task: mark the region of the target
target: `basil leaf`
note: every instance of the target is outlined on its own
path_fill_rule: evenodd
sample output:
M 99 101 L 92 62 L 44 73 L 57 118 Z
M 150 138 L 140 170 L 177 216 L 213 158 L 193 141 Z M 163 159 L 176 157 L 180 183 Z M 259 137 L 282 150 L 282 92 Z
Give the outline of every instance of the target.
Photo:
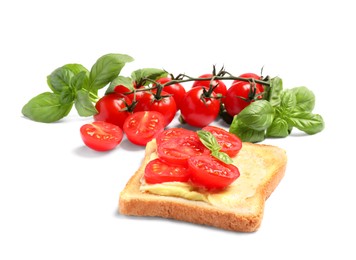
M 287 137 L 289 134 L 289 126 L 287 122 L 283 119 L 278 117 L 275 117 L 270 127 L 267 129 L 266 134 L 267 137 L 278 137 L 282 138 L 283 137 Z
M 295 95 L 296 99 L 296 108 L 301 111 L 305 111 L 310 112 L 314 109 L 315 103 L 315 96 L 313 92 L 307 88 L 303 86 L 299 87 L 296 87 L 291 89 L 290 91 Z
M 265 130 L 258 131 L 250 128 L 240 121 L 239 120 L 237 116 L 235 116 L 229 130 L 229 132 L 234 134 L 240 138 L 243 142 L 250 142 L 255 143 L 263 141 L 265 138 Z
M 43 93 L 38 95 L 30 100 L 22 109 L 22 114 L 32 120 L 40 122 L 49 123 L 57 121 L 68 115 L 72 107 L 73 103 L 63 104 L 61 103 L 61 99 L 59 94 L 48 92 Z
M 212 154 L 211 155 L 221 161 L 227 164 L 229 164 L 233 163 L 233 161 L 229 155 L 223 152 L 222 152 L 216 151 L 218 152 L 212 152 Z
M 98 112 L 97 111 L 90 99 L 89 93 L 85 90 L 80 90 L 78 91 L 77 92 L 77 97 L 75 101 L 75 107 L 79 115 L 85 117 L 94 115 Z
M 287 115 L 292 112 L 295 108 L 297 103 L 295 94 L 292 91 L 288 90 L 284 90 L 281 95 L 281 101 L 280 106 L 282 109 L 284 114 L 288 114 Z
M 141 86 L 147 85 L 152 82 L 144 80 L 147 78 L 155 81 L 156 80 L 163 77 L 167 76 L 168 74 L 165 70 L 153 68 L 142 68 L 144 69 L 139 69 L 135 71 L 132 72 L 131 76 L 134 82 L 136 82 Z
M 47 83 L 48 85 L 54 93 L 60 93 L 64 87 L 66 87 L 70 86 L 70 81 L 74 74 L 73 73 L 71 70 L 64 67 L 60 67 L 55 70 L 48 76 L 47 77 Z
M 306 111 L 294 111 L 290 116 L 287 120 L 288 120 L 289 124 L 297 128 L 302 131 L 306 132 L 308 134 L 315 134 L 323 130 L 325 126 L 323 118 L 318 114 L 314 114 Z
M 270 79 L 270 86 L 264 89 L 267 89 L 269 93 L 268 94 L 268 100 L 271 104 L 273 106 L 277 106 L 279 105 L 281 100 L 280 96 L 283 89 L 283 84 L 282 79 L 278 77 L 273 77 L 275 78 Z
M 75 75 L 71 78 L 70 84 L 75 90 L 79 90 L 83 88 L 83 89 L 87 89 L 88 79 L 87 75 L 85 71 L 82 71 Z
M 88 90 L 94 93 L 105 86 L 115 78 L 119 74 L 126 63 L 133 61 L 133 58 L 127 55 L 121 54 L 108 54 L 99 58 L 96 62 L 92 67 L 90 71 L 89 78 L 89 85 Z
M 270 103 L 268 101 L 264 100 L 258 100 L 250 104 L 245 108 L 237 115 L 237 119 L 249 128 L 258 131 L 262 131 L 268 128 L 272 123 L 274 115 L 274 109 Z
M 214 135 L 210 132 L 202 130 L 198 130 L 197 133 L 199 137 L 201 142 L 211 151 L 214 152 L 214 151 L 218 151 L 222 148 L 221 147 L 218 143 Z
M 84 71 L 89 77 L 89 73 L 88 69 L 83 66 L 84 65 L 74 63 L 72 64 L 67 64 L 61 67 L 64 68 L 68 69 L 75 75 L 76 75 Z
M 111 82 L 105 93 L 106 94 L 108 94 L 114 92 L 115 87 L 119 85 L 122 85 L 128 88 L 130 92 L 131 91 L 134 91 L 135 88 L 134 88 L 132 80 L 130 77 L 118 76 L 112 81 Z
M 75 99 L 75 94 L 71 87 L 65 86 L 59 94 L 60 98 L 60 103 L 63 104 L 67 104 L 72 103 Z

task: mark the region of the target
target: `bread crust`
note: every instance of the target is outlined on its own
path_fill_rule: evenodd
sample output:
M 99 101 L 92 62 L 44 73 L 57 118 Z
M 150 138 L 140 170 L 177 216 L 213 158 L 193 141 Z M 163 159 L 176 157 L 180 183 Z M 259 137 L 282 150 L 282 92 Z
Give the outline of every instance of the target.
M 258 153 L 257 157 L 264 160 L 263 156 L 266 155 L 268 166 L 271 166 L 271 171 L 265 179 L 259 184 L 253 197 L 247 199 L 245 207 L 251 207 L 255 210 L 243 213 L 233 208 L 217 208 L 217 207 L 205 202 L 189 200 L 182 198 L 167 196 L 161 196 L 140 191 L 141 179 L 144 173 L 145 166 L 149 162 L 151 155 L 156 149 L 155 139 L 147 144 L 144 158 L 139 168 L 136 172 L 130 179 L 123 190 L 120 194 L 119 205 L 119 212 L 124 215 L 141 216 L 151 216 L 174 219 L 187 222 L 211 226 L 227 230 L 243 232 L 254 232 L 260 227 L 263 216 L 265 201 L 272 193 L 278 185 L 283 177 L 285 172 L 287 160 L 286 154 L 284 150 L 275 146 L 261 144 L 243 143 L 243 149 Z

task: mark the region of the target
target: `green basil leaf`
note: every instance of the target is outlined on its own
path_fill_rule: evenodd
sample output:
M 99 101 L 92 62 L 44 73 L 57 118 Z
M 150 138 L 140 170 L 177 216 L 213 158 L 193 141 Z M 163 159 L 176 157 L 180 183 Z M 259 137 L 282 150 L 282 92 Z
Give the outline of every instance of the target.
M 233 161 L 231 157 L 227 154 L 223 152 L 215 151 L 214 153 L 213 151 L 211 155 L 221 161 L 227 164 L 229 164 L 233 163 Z
M 40 122 L 49 123 L 57 121 L 68 115 L 72 107 L 73 103 L 63 104 L 61 103 L 61 99 L 59 94 L 48 92 L 43 93 L 38 95 L 30 100 L 22 109 L 22 114 L 32 120 Z
M 131 77 L 133 81 L 139 83 L 140 86 L 148 85 L 152 82 L 144 80 L 147 78 L 154 81 L 160 78 L 165 77 L 168 75 L 167 71 L 161 69 L 151 68 L 142 68 L 144 69 L 139 69 L 135 71 L 132 72 Z
M 132 79 L 130 77 L 118 76 L 112 81 L 111 82 L 105 93 L 106 94 L 108 94 L 114 92 L 115 87 L 119 85 L 122 85 L 128 88 L 130 92 L 131 91 L 134 91 L 135 88 L 134 88 Z
M 55 70 L 48 76 L 47 77 L 47 83 L 48 85 L 54 93 L 60 93 L 64 87 L 66 87 L 70 86 L 70 82 L 72 77 L 74 76 L 73 72 L 69 69 L 64 67 L 60 67 Z
M 90 99 L 89 93 L 85 90 L 80 90 L 78 91 L 77 92 L 77 97 L 75 101 L 75 107 L 79 115 L 85 117 L 94 115 L 98 112 L 97 111 Z
M 94 92 L 106 86 L 110 82 L 117 77 L 126 63 L 133 61 L 133 58 L 127 55 L 121 54 L 108 54 L 99 58 L 96 62 L 92 67 L 90 71 L 89 78 L 89 85 L 88 90 Z
M 73 76 L 70 82 L 70 84 L 75 90 L 86 89 L 87 89 L 88 79 L 87 75 L 85 71 L 83 71 Z
M 303 111 L 296 111 L 291 114 L 289 118 L 288 117 L 289 124 L 297 128 L 302 131 L 306 132 L 308 134 L 315 134 L 323 130 L 325 126 L 323 118 L 318 114 L 314 114 L 309 112 Z
M 303 86 L 299 87 L 296 87 L 289 90 L 295 95 L 296 99 L 296 108 L 301 111 L 305 111 L 310 112 L 314 109 L 315 103 L 315 96 L 313 92 L 307 88 Z
M 271 102 L 269 102 L 265 100 L 258 100 L 254 102 L 253 102 L 241 111 L 237 116 L 238 120 L 251 129 L 258 131 L 261 131 L 267 129 L 272 123 L 274 115 L 274 109 L 270 103 Z
M 62 104 L 66 104 L 73 103 L 73 102 L 75 99 L 75 93 L 72 89 L 72 88 L 67 86 L 62 89 L 63 90 L 59 93 L 60 99 L 60 103 Z
M 283 137 L 287 137 L 289 134 L 289 126 L 287 122 L 283 119 L 278 117 L 275 117 L 270 127 L 267 129 L 266 134 L 267 137 L 278 137 L 282 138 Z
M 210 132 L 202 130 L 198 130 L 197 133 L 199 137 L 201 142 L 211 151 L 214 152 L 214 151 L 218 151 L 222 148 L 221 147 L 218 143 L 214 135 Z
M 273 106 L 277 106 L 280 104 L 281 98 L 281 93 L 283 89 L 283 84 L 282 79 L 278 77 L 273 77 L 275 78 L 270 79 L 270 85 L 271 86 L 264 88 L 268 90 L 268 100 L 271 104 Z
M 297 103 L 295 94 L 291 91 L 288 89 L 289 90 L 284 90 L 281 95 L 281 101 L 280 106 L 282 109 L 284 114 L 290 114 L 295 108 Z
M 238 116 L 235 116 L 229 130 L 229 132 L 234 134 L 240 138 L 243 142 L 250 142 L 255 143 L 263 141 L 265 138 L 265 130 L 261 130 L 259 131 L 251 129 L 238 119 Z
M 79 74 L 81 72 L 85 72 L 89 77 L 89 70 L 82 65 L 80 64 L 72 63 L 74 64 L 67 64 L 61 67 L 68 69 L 75 75 Z

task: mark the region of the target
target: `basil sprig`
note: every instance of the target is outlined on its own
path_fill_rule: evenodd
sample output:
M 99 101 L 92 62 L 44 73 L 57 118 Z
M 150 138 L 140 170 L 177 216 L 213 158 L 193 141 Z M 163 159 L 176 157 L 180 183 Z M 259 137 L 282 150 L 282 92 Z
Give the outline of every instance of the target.
M 231 164 L 233 161 L 229 155 L 225 153 L 220 151 L 221 150 L 221 146 L 218 143 L 214 135 L 211 133 L 207 131 L 202 130 L 198 130 L 197 133 L 202 143 L 211 151 L 211 155 L 218 159 L 219 160 L 227 164 Z
M 52 92 L 45 92 L 36 96 L 23 106 L 22 110 L 22 114 L 32 120 L 40 122 L 49 123 L 57 121 L 68 115 L 74 104 L 77 111 L 80 116 L 90 116 L 96 114 L 95 103 L 98 98 L 98 90 L 104 87 L 116 78 L 126 63 L 134 60 L 129 55 L 121 54 L 106 54 L 98 59 L 91 68 L 90 71 L 80 64 L 67 64 L 54 70 L 47 78 L 47 83 Z
M 312 113 L 315 105 L 315 96 L 311 90 L 303 86 L 283 90 L 282 81 L 279 77 L 270 79 L 270 87 L 266 89 L 265 99 L 253 102 L 233 118 L 229 131 L 240 137 L 241 141 L 254 142 L 261 142 L 267 137 L 287 137 L 291 132 L 294 127 L 308 134 L 315 134 L 323 130 L 325 126 L 324 121 L 321 115 Z

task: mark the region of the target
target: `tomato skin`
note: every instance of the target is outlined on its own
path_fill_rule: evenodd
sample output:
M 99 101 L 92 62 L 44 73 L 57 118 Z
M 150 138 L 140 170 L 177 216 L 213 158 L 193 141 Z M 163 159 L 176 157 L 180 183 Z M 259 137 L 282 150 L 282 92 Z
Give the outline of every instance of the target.
M 118 85 L 114 87 L 114 92 L 120 94 L 126 95 L 126 94 L 131 92 L 133 90 L 131 90 L 125 86 L 123 85 Z
M 257 80 L 262 80 L 262 76 L 260 76 L 254 73 L 245 73 L 243 74 L 242 74 L 238 77 L 245 78 L 251 78 Z M 264 86 L 262 84 L 256 83 L 256 87 L 260 94 L 261 93 L 264 91 Z M 234 80 L 231 85 L 231 86 L 235 84 L 236 83 L 242 82 L 239 80 Z
M 219 113 L 220 107 L 220 103 L 216 96 L 217 95 L 213 92 L 210 97 L 204 97 L 204 87 L 196 87 L 189 90 L 186 94 L 182 102 L 181 113 L 183 120 L 187 123 L 192 126 L 199 127 L 204 127 L 208 125 L 216 119 Z
M 139 111 L 155 111 L 159 112 L 164 116 L 165 120 L 165 126 L 167 126 L 174 118 L 176 114 L 177 110 L 176 104 L 174 98 L 167 93 L 162 91 L 161 94 L 163 96 L 158 99 L 157 100 L 153 92 L 147 91 L 141 91 L 136 93 L 136 99 L 137 103 L 134 109 L 134 112 Z M 130 93 L 130 97 L 132 97 L 131 95 Z
M 161 144 L 171 140 L 171 139 L 176 138 L 181 138 L 184 136 L 190 135 L 194 135 L 195 133 L 196 132 L 187 129 L 181 128 L 171 128 L 165 130 L 156 137 L 157 146 L 160 146 Z
M 98 113 L 93 116 L 95 121 L 103 121 L 117 125 L 122 128 L 125 120 L 131 113 L 126 109 L 131 103 L 130 99 L 124 95 L 116 93 L 111 93 L 104 96 L 98 100 L 95 106 L 98 112 Z
M 217 86 L 214 90 L 214 91 L 216 94 L 220 94 L 223 96 L 225 96 L 227 91 L 227 88 L 225 84 L 222 80 L 214 80 L 213 82 L 213 86 L 217 85 Z M 210 84 L 210 80 L 206 80 L 204 81 L 194 81 L 192 88 L 198 87 L 199 86 L 203 86 L 209 88 Z M 211 78 L 214 76 L 211 74 L 204 74 L 200 76 L 198 77 L 200 78 Z
M 80 131 L 81 137 L 85 145 L 94 150 L 99 151 L 108 151 L 114 149 L 122 140 L 123 136 L 123 132 L 119 126 L 109 123 L 101 121 L 95 121 L 92 123 L 81 126 Z
M 164 129 L 165 120 L 162 114 L 156 111 L 140 111 L 134 113 L 127 117 L 123 125 L 123 129 L 129 141 L 137 145 L 144 146 L 150 141 L 155 138 L 158 134 L 162 132 Z
M 250 90 L 250 84 L 249 82 L 239 81 L 231 86 L 228 90 L 226 96 L 223 101 L 226 110 L 229 115 L 234 116 L 240 113 L 244 108 L 254 101 L 249 98 Z M 256 87 L 256 94 L 262 93 L 261 89 L 260 89 Z M 261 95 L 260 97 L 259 95 L 258 99 L 262 99 Z M 248 100 L 247 101 L 240 98 L 241 97 Z
M 146 165 L 144 173 L 144 177 L 146 182 L 150 184 L 153 184 L 165 182 L 172 182 L 176 181 L 181 182 L 187 182 L 189 179 L 189 173 L 187 168 L 182 166 L 172 165 L 168 164 L 160 159 L 158 158 L 151 161 Z
M 190 181 L 197 186 L 201 186 L 209 190 L 217 190 L 224 189 L 239 177 L 240 175 L 238 168 L 232 164 L 226 164 L 210 155 L 203 155 L 201 156 L 196 156 L 188 158 L 188 169 L 190 173 Z
M 225 152 L 227 154 L 231 157 L 235 157 L 241 149 L 242 147 L 242 141 L 235 135 L 221 128 L 213 126 L 207 126 L 202 129 L 202 130 L 210 132 L 214 135 L 218 143 L 221 147 L 221 152 Z
M 188 161 L 189 157 L 194 156 L 205 154 L 210 154 L 210 152 L 201 142 L 196 132 L 194 134 L 185 136 L 178 138 L 173 138 L 165 142 L 163 142 L 157 147 L 157 151 L 158 157 L 162 160 L 175 165 L 187 166 Z
M 182 101 L 186 93 L 186 91 L 182 84 L 178 83 L 175 83 L 175 84 L 164 86 L 163 91 L 167 93 L 172 95 L 174 99 L 178 110 L 180 109 Z M 163 85 L 171 81 L 173 79 L 166 77 L 165 78 L 161 78 L 157 80 L 157 82 Z

